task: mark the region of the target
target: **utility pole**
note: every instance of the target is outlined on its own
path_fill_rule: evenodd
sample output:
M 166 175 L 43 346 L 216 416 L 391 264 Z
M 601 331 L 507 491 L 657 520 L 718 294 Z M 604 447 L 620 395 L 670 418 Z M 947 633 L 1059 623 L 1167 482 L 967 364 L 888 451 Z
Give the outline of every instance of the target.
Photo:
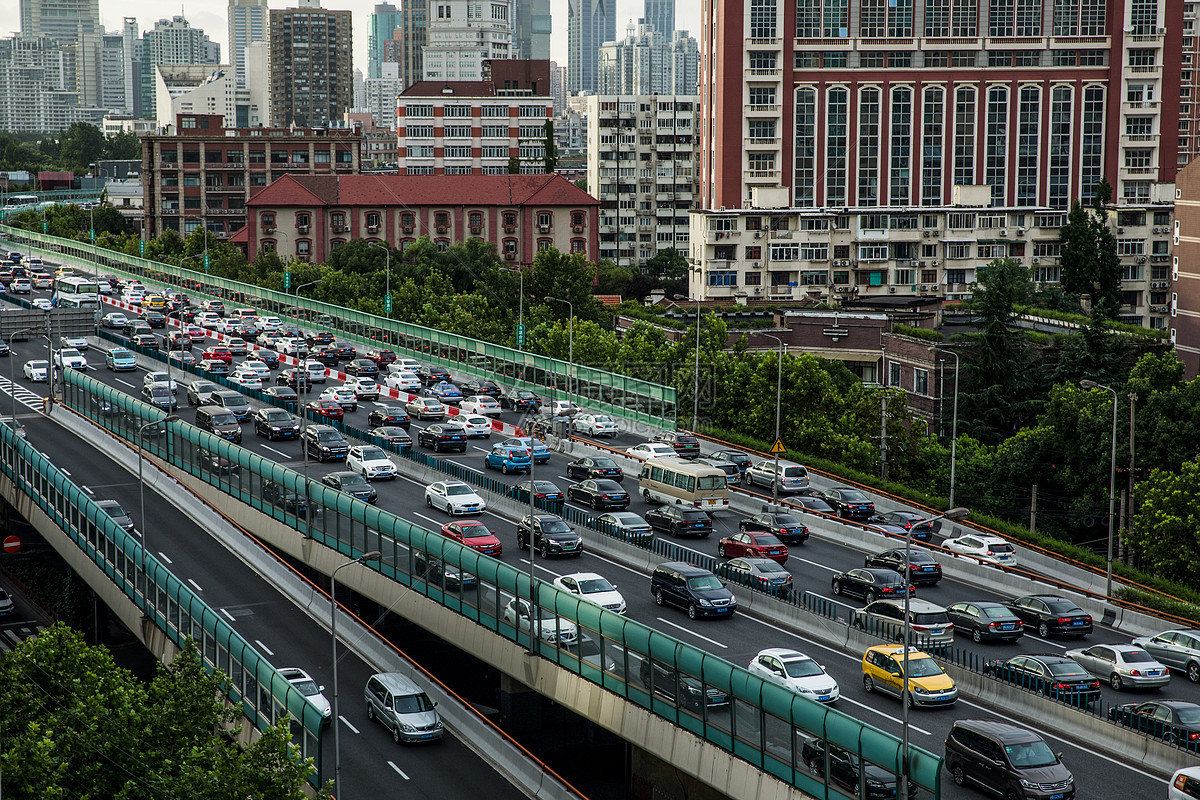
M 1029 529 L 1031 533 L 1036 532 L 1037 489 L 1038 491 L 1038 484 L 1033 484 L 1031 492 L 1031 504 Z
M 887 448 L 887 419 L 886 412 L 887 398 L 886 393 L 881 393 L 881 423 L 880 446 L 881 470 L 881 479 L 885 481 L 888 479 Z
M 1131 532 L 1135 506 L 1134 499 L 1134 491 L 1135 479 L 1134 475 L 1135 461 L 1135 404 L 1138 398 L 1137 393 L 1130 393 L 1129 449 L 1128 484 L 1127 494 L 1128 502 L 1126 507 L 1128 516 L 1122 515 L 1125 521 L 1123 534 L 1120 539 L 1119 558 L 1123 563 L 1128 563 L 1128 537 Z

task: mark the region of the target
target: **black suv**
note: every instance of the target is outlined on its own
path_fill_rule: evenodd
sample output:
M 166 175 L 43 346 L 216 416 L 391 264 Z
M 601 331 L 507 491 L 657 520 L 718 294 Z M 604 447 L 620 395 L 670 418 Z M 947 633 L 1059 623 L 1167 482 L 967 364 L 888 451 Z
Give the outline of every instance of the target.
M 279 438 L 296 438 L 300 431 L 300 423 L 297 418 L 285 410 L 277 408 L 265 407 L 255 412 L 253 416 L 254 434 L 264 436 L 270 441 Z
M 502 395 L 502 389 L 496 382 L 489 379 L 472 379 L 459 385 L 465 397 L 476 396 L 476 395 L 489 396 L 499 401 Z
M 582 538 L 565 522 L 556 516 L 539 514 L 533 518 L 533 544 L 543 559 L 553 555 L 582 555 L 583 549 Z M 529 545 L 531 523 L 529 515 L 525 515 L 517 525 L 517 544 L 519 549 L 525 549 Z
M 306 429 L 302 439 L 304 448 L 310 456 L 316 457 L 320 461 L 345 459 L 348 454 L 349 444 L 338 430 L 328 425 L 309 425 Z
M 307 511 L 307 501 L 303 494 L 271 481 L 264 481 L 262 488 L 262 497 L 264 502 L 281 509 L 285 512 L 300 518 L 305 518 Z
M 502 409 L 509 409 L 521 412 L 537 412 L 542 406 L 542 399 L 533 392 L 526 390 L 511 390 L 500 395 L 499 400 Z
M 644 518 L 653 528 L 665 531 L 673 537 L 685 534 L 695 535 L 706 539 L 713 530 L 711 518 L 704 512 L 700 510 L 677 505 L 663 505 L 644 514 Z
M 988 720 L 963 719 L 955 721 L 945 741 L 945 765 L 955 783 L 960 786 L 970 784 L 990 792 L 1003 793 L 1005 797 L 1075 799 L 1076 789 L 1072 774 L 1062 763 L 1058 755 L 1034 732 L 1005 723 Z
M 737 603 L 733 595 L 711 571 L 682 562 L 666 562 L 658 565 L 652 574 L 650 589 L 657 605 L 672 605 L 687 610 L 689 617 L 694 618 L 701 616 L 731 616 L 736 609 Z
M 828 782 L 858 797 L 860 775 L 866 778 L 865 796 L 866 800 L 891 800 L 898 796 L 898 778 L 894 773 L 862 759 L 848 750 L 820 739 L 811 739 L 804 742 L 802 749 L 802 760 L 812 773 L 818 776 L 824 776 L 828 768 Z M 916 798 L 918 791 L 917 783 L 909 781 L 908 788 L 908 798 Z
M 689 432 L 683 431 L 668 431 L 653 436 L 649 441 L 669 444 L 681 458 L 694 459 L 700 457 L 700 443 L 696 436 Z

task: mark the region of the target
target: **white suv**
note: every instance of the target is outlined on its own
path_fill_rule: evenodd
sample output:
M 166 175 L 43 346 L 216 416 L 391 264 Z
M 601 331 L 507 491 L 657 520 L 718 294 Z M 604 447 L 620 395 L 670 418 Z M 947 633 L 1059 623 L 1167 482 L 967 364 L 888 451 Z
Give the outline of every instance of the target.
M 1014 546 L 1001 537 L 978 534 L 968 534 L 959 537 L 947 539 L 942 543 L 943 547 L 954 552 L 973 557 L 981 563 L 1008 566 L 1016 566 L 1018 562 Z

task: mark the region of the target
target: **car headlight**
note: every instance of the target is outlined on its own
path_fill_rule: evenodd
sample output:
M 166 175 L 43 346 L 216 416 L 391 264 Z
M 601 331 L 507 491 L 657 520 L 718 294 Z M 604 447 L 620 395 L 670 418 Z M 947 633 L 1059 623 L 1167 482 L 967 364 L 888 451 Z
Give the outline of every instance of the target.
M 910 689 L 914 691 L 919 694 L 926 695 L 930 693 L 929 690 L 923 687 L 910 684 Z
M 415 732 L 416 728 L 410 724 L 402 722 L 400 724 L 401 729 L 407 732 Z
M 813 690 L 807 687 L 797 686 L 795 688 L 797 692 L 808 695 L 815 694 Z
M 1024 788 L 1039 788 L 1040 784 L 1024 779 L 1020 779 L 1020 785 Z
M 699 601 L 700 605 L 706 607 L 711 607 L 712 603 L 708 599 L 700 598 Z

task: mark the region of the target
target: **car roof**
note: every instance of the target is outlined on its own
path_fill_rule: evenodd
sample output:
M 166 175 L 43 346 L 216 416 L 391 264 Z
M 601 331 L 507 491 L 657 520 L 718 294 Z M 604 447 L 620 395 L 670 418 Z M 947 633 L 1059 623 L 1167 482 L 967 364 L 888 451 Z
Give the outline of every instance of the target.
M 962 727 L 997 738 L 1003 742 L 1040 741 L 1041 737 L 1037 734 L 1024 728 L 1006 723 L 992 720 L 968 719 L 959 719 L 954 722 L 954 727 Z
M 406 676 L 400 673 L 377 673 L 371 677 L 377 680 L 391 693 L 413 694 L 420 693 L 423 691 L 416 683 Z
M 777 657 L 782 660 L 790 660 L 799 659 L 812 660 L 810 656 L 790 648 L 768 648 L 759 651 L 757 655 L 761 656 L 765 655 Z
M 934 613 L 947 611 L 944 607 L 924 599 L 914 597 L 909 599 L 909 608 L 912 613 Z M 904 599 L 888 598 L 884 598 L 874 602 L 887 604 L 902 608 L 904 604 Z
M 567 578 L 572 578 L 577 580 L 581 580 L 602 578 L 604 577 L 594 572 L 578 572 L 576 573 L 571 573 L 560 576 L 560 579 Z
M 904 646 L 900 644 L 880 644 L 868 647 L 866 652 L 879 652 L 898 657 L 903 656 Z M 914 647 L 908 647 L 909 658 L 932 658 L 931 654 Z
M 665 562 L 657 565 L 656 569 L 667 569 L 672 570 L 686 576 L 698 576 L 713 575 L 712 571 L 683 562 Z

